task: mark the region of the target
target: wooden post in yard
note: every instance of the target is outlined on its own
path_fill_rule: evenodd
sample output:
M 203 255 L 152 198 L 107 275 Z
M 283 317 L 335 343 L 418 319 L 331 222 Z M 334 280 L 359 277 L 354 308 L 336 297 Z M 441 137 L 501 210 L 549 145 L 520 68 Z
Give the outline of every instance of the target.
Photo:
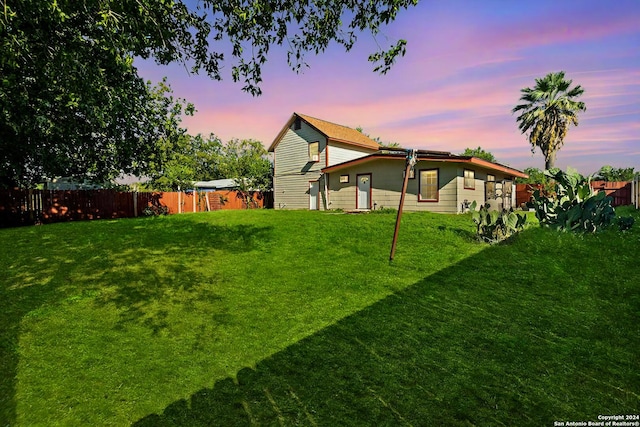
M 133 216 L 136 217 L 138 216 L 137 208 L 138 202 L 138 195 L 137 191 L 135 191 L 132 193 L 133 197 Z
M 180 186 L 178 186 L 177 199 L 177 213 L 180 214 L 181 212 L 181 191 Z
M 33 223 L 35 215 L 34 214 L 33 191 L 31 188 L 30 188 L 29 188 L 27 196 L 27 202 L 26 204 L 29 215 L 30 223 Z
M 389 261 L 393 261 L 395 254 L 395 252 L 403 208 L 409 176 L 410 171 L 413 166 L 416 162 L 416 154 L 415 150 L 407 150 L 407 157 L 403 183 L 395 227 Z

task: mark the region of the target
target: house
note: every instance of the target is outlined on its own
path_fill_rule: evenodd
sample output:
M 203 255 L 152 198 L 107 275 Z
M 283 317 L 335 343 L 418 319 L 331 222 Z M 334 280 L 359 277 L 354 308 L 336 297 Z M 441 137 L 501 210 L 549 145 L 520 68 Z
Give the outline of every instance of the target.
M 71 177 L 58 177 L 44 183 L 44 188 L 48 190 L 66 191 L 71 190 L 95 190 L 102 189 L 108 186 L 108 185 L 102 183 L 98 183 L 87 180 L 82 180 Z
M 274 171 L 274 209 L 324 209 L 331 208 L 326 197 L 328 193 L 328 181 L 322 169 L 374 153 L 379 150 L 380 145 L 357 130 L 301 114 L 294 113 L 267 150 L 273 153 Z
M 217 180 L 203 181 L 198 181 L 194 182 L 194 188 L 198 191 L 210 192 L 214 191 L 223 190 L 233 190 L 237 189 L 238 185 L 234 179 L 215 179 Z
M 404 178 L 407 150 L 385 149 L 358 131 L 304 115 L 294 113 L 268 150 L 274 153 L 274 208 L 279 209 L 340 209 L 348 211 L 398 207 Z M 488 203 L 496 208 L 516 206 L 514 178 L 528 176 L 522 172 L 504 165 L 469 156 L 460 156 L 440 151 L 416 150 L 417 161 L 409 176 L 404 207 L 407 211 L 427 211 L 447 213 L 464 212 L 474 200 L 479 204 Z

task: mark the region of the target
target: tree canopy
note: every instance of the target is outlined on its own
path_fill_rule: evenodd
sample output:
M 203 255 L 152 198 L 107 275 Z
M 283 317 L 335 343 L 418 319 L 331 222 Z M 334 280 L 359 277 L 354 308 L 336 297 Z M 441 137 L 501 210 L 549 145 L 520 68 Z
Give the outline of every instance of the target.
M 397 142 L 393 141 L 383 141 L 380 136 L 373 137 L 369 134 L 363 131 L 365 130 L 360 126 L 358 126 L 354 129 L 361 133 L 370 138 L 374 141 L 379 144 L 381 148 L 402 148 L 401 144 Z
M 459 155 L 464 156 L 471 156 L 486 160 L 492 162 L 496 162 L 495 156 L 491 152 L 483 150 L 479 145 L 478 147 L 473 149 L 471 148 L 467 148 Z
M 616 182 L 625 181 L 632 181 L 636 176 L 640 176 L 640 173 L 634 172 L 634 167 L 624 168 L 615 168 L 609 165 L 606 165 L 601 167 L 595 175 L 595 179 L 600 179 L 606 181 Z
M 220 162 L 223 144 L 213 133 L 207 138 L 203 138 L 200 134 L 193 136 L 185 133 L 179 137 L 175 144 L 162 145 L 158 155 L 162 157 L 162 161 L 153 163 L 146 175 L 151 180 L 145 185 L 153 190 L 166 191 L 193 188 L 193 181 L 210 180 L 223 178 L 220 169 Z
M 151 179 L 145 186 L 154 190 L 166 191 L 192 188 L 194 181 L 205 181 L 219 179 L 231 179 L 235 180 L 241 191 L 266 191 L 272 189 L 272 165 L 267 157 L 267 153 L 261 142 L 249 139 L 233 139 L 224 143 L 212 133 L 208 138 L 204 138 L 200 135 L 193 136 L 186 134 L 181 136 L 178 143 L 172 147 L 170 151 L 162 153 L 165 158 L 162 168 L 155 169 L 148 175 Z
M 535 80 L 537 84 L 532 88 L 524 88 L 520 90 L 522 94 L 520 99 L 523 103 L 513 108 L 512 113 L 519 113 L 517 120 L 519 128 L 523 134 L 527 134 L 534 153 L 536 147 L 540 148 L 545 158 L 545 166 L 547 170 L 553 168 L 558 150 L 562 147 L 570 125 L 578 126 L 578 112 L 587 110 L 584 102 L 575 100 L 584 93 L 584 89 L 579 85 L 571 87 L 572 80 L 565 80 L 565 71 L 560 71 Z
M 241 82 L 244 90 L 254 95 L 260 95 L 261 70 L 273 45 L 288 46 L 288 64 L 296 71 L 305 65 L 305 53 L 322 53 L 333 42 L 350 51 L 361 32 L 379 33 L 382 26 L 394 20 L 399 11 L 415 4 L 418 0 L 379 0 L 368 2 L 351 2 L 335 0 L 248 2 L 125 0 L 112 2 L 101 0 L 5 0 L 0 18 L 0 185 L 26 185 L 56 176 L 82 176 L 100 180 L 122 173 L 142 173 L 156 150 L 156 141 L 176 141 L 184 131 L 179 128 L 180 115 L 194 109 L 183 101 L 172 99 L 167 83 L 156 87 L 140 79 L 133 58 L 153 58 L 160 64 L 181 62 L 194 73 L 202 72 L 218 81 L 227 70 L 233 80 Z M 399 41 L 370 55 L 375 70 L 384 74 L 405 51 L 407 41 Z
M 225 144 L 222 148 L 222 157 L 219 168 L 222 177 L 227 178 L 234 179 L 241 189 L 246 191 L 257 190 L 265 191 L 272 189 L 272 164 L 267 158 L 267 152 L 261 142 L 255 140 L 249 139 L 242 140 L 238 139 L 232 139 Z
M 529 184 L 541 184 L 546 185 L 550 179 L 545 175 L 543 171 L 538 168 L 532 167 L 528 167 L 523 170 L 530 178 L 516 178 L 516 183 Z

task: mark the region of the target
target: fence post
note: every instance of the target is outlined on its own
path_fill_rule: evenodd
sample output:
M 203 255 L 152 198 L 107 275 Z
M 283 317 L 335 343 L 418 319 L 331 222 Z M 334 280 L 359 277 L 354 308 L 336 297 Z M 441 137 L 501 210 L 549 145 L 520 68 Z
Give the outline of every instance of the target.
M 34 213 L 33 204 L 34 206 L 33 199 L 33 191 L 31 188 L 28 190 L 27 203 L 27 209 L 29 213 L 29 218 L 31 223 L 35 222 L 34 221 Z
M 135 191 L 131 194 L 133 194 L 133 209 L 134 211 L 133 216 L 136 217 L 138 216 L 138 211 L 137 207 L 138 203 L 138 195 L 137 191 Z

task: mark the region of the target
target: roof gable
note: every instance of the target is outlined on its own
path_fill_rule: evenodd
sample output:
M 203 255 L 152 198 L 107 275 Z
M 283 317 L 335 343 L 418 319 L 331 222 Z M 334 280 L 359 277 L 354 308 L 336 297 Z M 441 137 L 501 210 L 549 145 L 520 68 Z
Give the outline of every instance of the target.
M 310 126 L 325 136 L 330 143 L 332 141 L 355 146 L 376 150 L 380 149 L 380 145 L 362 133 L 354 129 L 302 114 L 294 113 L 282 129 L 271 145 L 268 150 L 270 152 L 274 151 L 279 142 L 281 141 L 287 131 L 298 117 L 304 121 Z

